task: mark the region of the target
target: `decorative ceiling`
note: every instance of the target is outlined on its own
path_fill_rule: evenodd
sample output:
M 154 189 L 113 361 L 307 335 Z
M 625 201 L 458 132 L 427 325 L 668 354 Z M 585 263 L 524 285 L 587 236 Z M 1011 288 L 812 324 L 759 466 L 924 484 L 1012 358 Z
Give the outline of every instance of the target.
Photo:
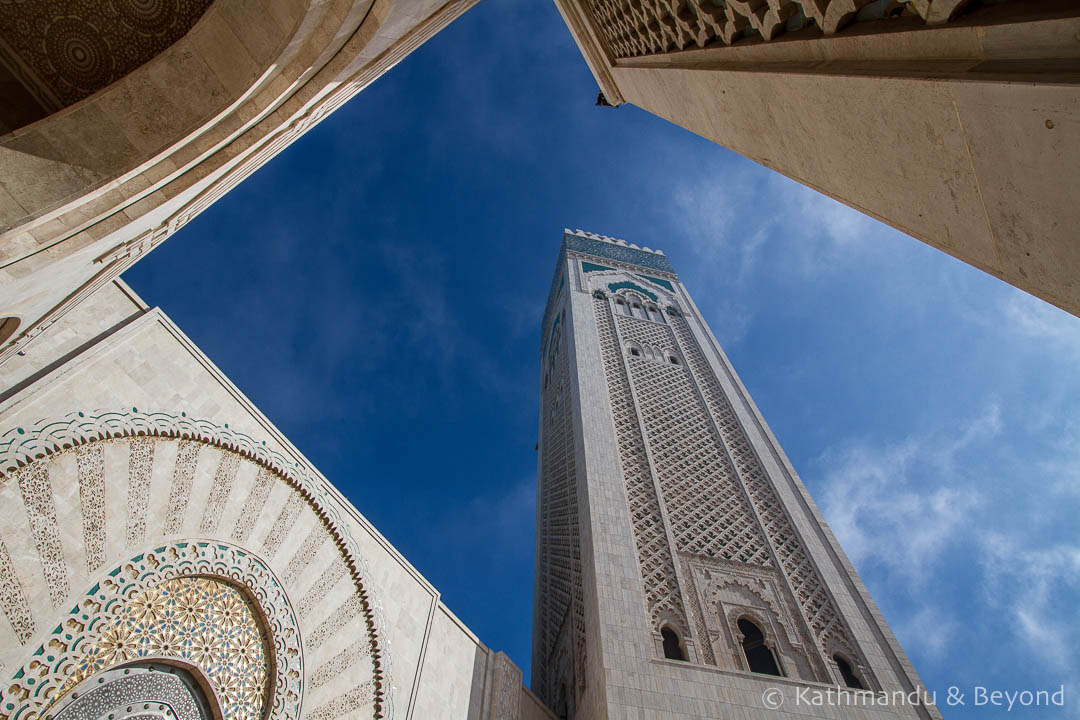
M 190 30 L 210 5 L 211 0 L 0 0 L 0 62 L 48 114 L 81 100 L 138 68 L 174 43 Z

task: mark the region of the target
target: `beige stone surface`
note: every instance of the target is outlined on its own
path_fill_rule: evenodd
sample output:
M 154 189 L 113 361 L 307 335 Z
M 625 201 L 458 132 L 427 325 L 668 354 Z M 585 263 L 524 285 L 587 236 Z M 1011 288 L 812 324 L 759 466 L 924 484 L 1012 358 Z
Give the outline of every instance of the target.
M 980 7 L 958 21 L 929 29 L 921 19 L 911 16 L 851 24 L 825 36 L 809 28 L 783 34 L 771 42 L 738 41 L 729 45 L 711 24 L 705 34 L 718 39 L 704 47 L 683 35 L 697 20 L 689 16 L 658 32 L 666 38 L 664 48 L 609 50 L 609 36 L 596 29 L 621 17 L 617 10 L 590 26 L 590 2 L 555 0 L 603 90 L 613 102 L 631 102 L 844 203 L 1072 313 L 1080 315 L 1080 210 L 1073 200 L 1080 178 L 1080 24 L 1075 5 L 1051 0 Z M 937 0 L 925 4 L 931 23 L 945 4 Z M 815 6 L 800 3 L 810 18 Z M 616 44 L 638 31 L 627 30 Z
M 376 687 L 382 687 L 381 717 L 518 719 L 549 717 L 522 686 L 521 673 L 504 655 L 490 651 L 441 604 L 439 594 L 273 426 L 159 310 L 150 310 L 120 281 L 109 284 L 43 334 L 16 363 L 3 368 L 10 388 L 0 402 L 0 436 L 15 437 L 19 427 L 32 434 L 41 420 L 62 420 L 72 413 L 134 419 L 126 434 L 86 439 L 0 478 L 0 577 L 16 594 L 0 596 L 0 674 L 6 678 L 29 661 L 35 648 L 47 641 L 61 616 L 110 568 L 153 547 L 196 539 L 223 543 L 259 558 L 278 579 L 297 621 L 303 649 L 305 718 L 373 717 Z M 277 453 L 286 466 L 311 479 L 318 497 L 303 496 L 288 479 L 242 449 L 159 435 L 136 436 L 157 410 L 209 422 L 224 437 L 250 436 L 258 453 Z M 49 489 L 24 493 L 25 472 L 45 477 Z M 87 500 L 100 492 L 100 524 Z M 499 693 L 507 676 L 513 680 L 512 694 Z M 351 552 L 332 536 L 336 531 L 349 540 Z M 38 517 L 55 517 L 43 525 Z
M 147 252 L 468 8 L 476 0 L 281 0 L 267 13 L 264 3 L 253 0 L 216 0 L 185 36 L 141 67 L 79 102 L 0 138 L 0 317 L 19 317 L 22 323 L 16 335 L 0 349 L 0 361 L 8 357 Z

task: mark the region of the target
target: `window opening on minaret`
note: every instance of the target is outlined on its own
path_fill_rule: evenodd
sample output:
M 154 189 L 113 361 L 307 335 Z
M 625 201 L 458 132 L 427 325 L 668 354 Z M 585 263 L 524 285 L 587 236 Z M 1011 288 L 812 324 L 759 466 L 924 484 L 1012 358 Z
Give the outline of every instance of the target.
M 661 628 L 661 633 L 664 655 L 666 659 L 685 661 L 687 660 L 677 633 L 668 626 Z
M 765 643 L 764 634 L 756 624 L 745 618 L 740 618 L 737 623 L 738 628 L 743 637 L 742 643 L 744 652 L 750 671 L 756 673 L 778 676 L 782 675 L 771 650 Z
M 641 355 L 641 351 L 636 348 L 631 347 L 633 348 L 630 348 L 630 354 L 635 357 L 640 357 Z
M 832 656 L 839 670 L 847 687 L 855 689 L 866 689 L 862 683 L 854 673 L 851 665 L 839 654 Z

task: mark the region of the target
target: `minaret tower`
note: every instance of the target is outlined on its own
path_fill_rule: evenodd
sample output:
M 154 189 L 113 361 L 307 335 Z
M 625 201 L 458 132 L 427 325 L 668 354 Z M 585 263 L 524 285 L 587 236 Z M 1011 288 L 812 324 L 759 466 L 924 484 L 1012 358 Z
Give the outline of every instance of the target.
M 542 325 L 539 467 L 532 688 L 558 716 L 578 720 L 652 717 L 663 710 L 677 717 L 726 718 L 739 706 L 750 717 L 840 717 L 832 705 L 843 704 L 849 717 L 940 717 L 899 645 L 664 254 L 608 237 L 565 230 Z

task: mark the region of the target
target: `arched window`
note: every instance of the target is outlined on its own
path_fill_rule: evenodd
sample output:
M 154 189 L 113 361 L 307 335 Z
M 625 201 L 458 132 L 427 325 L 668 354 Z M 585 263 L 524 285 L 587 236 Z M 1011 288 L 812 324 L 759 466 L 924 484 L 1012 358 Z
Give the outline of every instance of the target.
M 866 689 L 862 683 L 854 673 L 851 665 L 840 655 L 838 654 L 833 656 L 833 660 L 835 661 L 840 672 L 847 687 L 855 689 Z
M 661 628 L 661 633 L 664 655 L 666 659 L 686 661 L 687 659 L 678 635 L 678 634 L 668 626 Z
M 663 315 L 657 306 L 653 304 L 646 305 L 646 307 L 649 319 L 655 322 L 663 323 L 664 321 Z
M 630 314 L 628 306 L 625 300 L 620 296 L 616 295 L 615 300 L 614 298 L 616 312 L 620 314 L 626 315 Z
M 751 672 L 778 676 L 782 675 L 771 650 L 766 646 L 764 634 L 758 626 L 747 618 L 740 618 L 737 623 L 738 628 L 743 637 L 742 645 L 749 668 Z
M 630 354 L 635 357 L 640 357 L 641 353 L 639 349 L 635 347 L 631 347 L 630 350 Z
M 680 363 L 678 356 L 673 353 L 669 353 L 667 358 L 669 363 L 673 365 L 679 365 Z
M 569 695 L 565 683 L 561 683 L 558 694 L 556 697 L 555 708 L 556 715 L 559 720 L 569 720 Z

